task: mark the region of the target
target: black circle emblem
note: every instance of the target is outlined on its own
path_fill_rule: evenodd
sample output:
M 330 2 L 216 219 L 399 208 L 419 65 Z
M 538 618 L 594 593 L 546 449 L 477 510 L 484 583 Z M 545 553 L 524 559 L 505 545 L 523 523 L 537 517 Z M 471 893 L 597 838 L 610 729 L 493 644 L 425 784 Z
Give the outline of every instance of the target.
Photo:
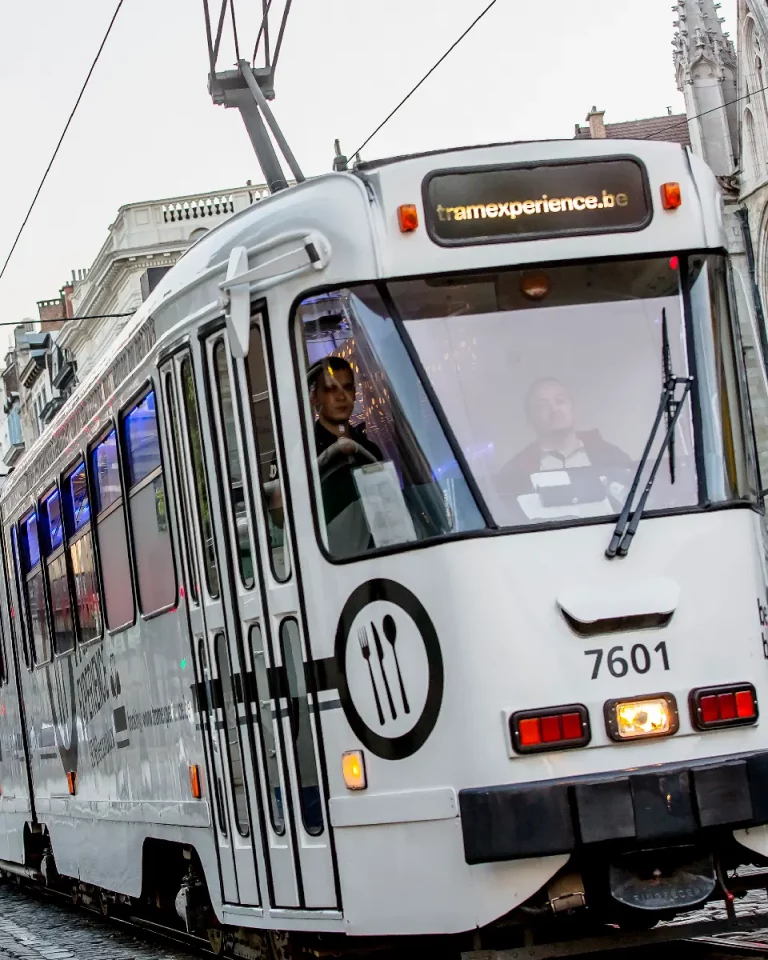
M 341 704 L 350 726 L 363 745 L 375 755 L 388 760 L 401 760 L 417 752 L 432 733 L 440 713 L 444 686 L 444 666 L 438 637 L 431 619 L 417 597 L 401 584 L 387 579 L 373 579 L 357 587 L 347 600 L 340 616 L 335 639 L 335 656 L 338 672 L 338 687 Z

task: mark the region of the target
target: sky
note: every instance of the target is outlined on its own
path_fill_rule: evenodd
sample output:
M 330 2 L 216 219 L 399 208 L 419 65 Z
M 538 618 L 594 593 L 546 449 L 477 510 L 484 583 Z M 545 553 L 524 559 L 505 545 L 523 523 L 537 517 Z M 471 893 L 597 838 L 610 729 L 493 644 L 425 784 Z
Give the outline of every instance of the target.
M 125 0 L 116 25 L 0 287 L 0 323 L 36 316 L 36 301 L 54 297 L 73 270 L 90 266 L 121 204 L 219 190 L 263 180 L 238 113 L 213 105 L 207 91 L 207 54 L 202 0 Z M 606 111 L 606 123 L 684 111 L 682 96 L 676 89 L 671 54 L 673 12 L 669 0 L 499 0 L 481 22 L 363 151 L 363 159 L 458 145 L 526 139 L 570 138 L 593 104 Z M 276 76 L 275 113 L 305 175 L 331 170 L 335 137 L 350 155 L 477 15 L 489 0 L 293 0 Z M 22 4 L 0 3 L 0 91 L 0 184 L 0 266 L 5 259 L 114 10 L 116 0 L 39 0 Z M 252 52 L 261 0 L 236 0 L 241 45 Z M 726 26 L 735 37 L 735 0 L 722 0 Z M 234 62 L 231 43 L 223 45 L 219 70 Z M 6 343 L 7 329 L 0 327 L 0 344 Z

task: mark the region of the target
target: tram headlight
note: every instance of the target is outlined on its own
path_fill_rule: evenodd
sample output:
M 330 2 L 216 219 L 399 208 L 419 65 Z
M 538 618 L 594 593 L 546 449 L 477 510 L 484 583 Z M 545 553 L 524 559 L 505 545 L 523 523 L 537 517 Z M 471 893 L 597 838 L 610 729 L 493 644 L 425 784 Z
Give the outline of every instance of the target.
M 675 698 L 670 694 L 660 694 L 648 697 L 607 701 L 605 705 L 605 715 L 608 732 L 613 740 L 628 740 L 672 735 L 678 731 L 679 721 Z

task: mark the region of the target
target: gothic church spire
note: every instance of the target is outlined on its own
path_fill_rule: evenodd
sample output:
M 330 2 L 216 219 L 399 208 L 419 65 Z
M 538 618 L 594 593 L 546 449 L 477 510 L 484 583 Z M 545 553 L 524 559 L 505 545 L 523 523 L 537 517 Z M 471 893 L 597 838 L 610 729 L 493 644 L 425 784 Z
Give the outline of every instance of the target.
M 737 84 L 736 52 L 733 43 L 723 29 L 719 12 L 720 4 L 710 0 L 680 0 L 671 8 L 676 15 L 673 54 L 678 88 L 684 94 L 693 150 L 706 161 L 718 176 L 729 176 L 733 174 L 738 154 L 737 113 L 735 104 Z

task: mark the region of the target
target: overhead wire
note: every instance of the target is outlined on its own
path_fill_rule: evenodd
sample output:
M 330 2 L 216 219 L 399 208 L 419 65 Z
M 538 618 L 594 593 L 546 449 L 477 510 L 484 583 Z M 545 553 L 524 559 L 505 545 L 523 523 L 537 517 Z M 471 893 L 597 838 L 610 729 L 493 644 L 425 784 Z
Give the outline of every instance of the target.
M 0 271 L 0 280 L 2 279 L 23 232 L 28 222 L 55 160 L 86 90 L 125 0 L 118 0 L 115 10 L 87 74 L 77 98 L 48 164 L 21 225 Z
M 646 136 L 638 139 L 643 140 L 648 140 L 652 139 L 660 133 L 667 133 L 671 130 L 694 121 L 702 117 L 749 98 L 757 93 L 768 91 L 768 85 L 766 85 L 734 99 L 709 109 L 665 127 L 662 131 L 656 131 Z
M 365 140 L 350 156 L 355 158 L 373 138 L 410 98 L 470 32 L 483 18 L 495 4 L 498 0 L 492 0 L 490 2 L 430 69 Z

